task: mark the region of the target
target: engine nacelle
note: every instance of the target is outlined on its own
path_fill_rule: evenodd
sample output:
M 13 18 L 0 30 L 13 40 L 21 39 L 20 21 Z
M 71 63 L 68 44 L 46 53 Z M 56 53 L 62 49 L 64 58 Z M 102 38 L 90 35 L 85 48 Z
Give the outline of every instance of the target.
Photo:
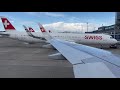
M 44 48 L 55 49 L 51 44 L 48 44 L 46 45 L 41 46 Z
M 49 44 L 49 41 L 46 41 L 44 42 Z
M 33 42 L 24 42 L 24 44 L 36 44 Z
M 49 58 L 57 60 L 66 60 L 66 58 L 60 53 L 57 53 L 53 54 L 49 55 L 48 54 Z

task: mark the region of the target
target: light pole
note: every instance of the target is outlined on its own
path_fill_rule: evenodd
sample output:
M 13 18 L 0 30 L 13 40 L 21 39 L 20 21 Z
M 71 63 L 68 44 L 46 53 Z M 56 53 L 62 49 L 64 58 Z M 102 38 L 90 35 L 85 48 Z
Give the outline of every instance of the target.
M 81 23 L 81 29 L 83 34 L 83 25 Z
M 88 31 L 88 22 L 86 23 L 87 25 L 87 33 Z

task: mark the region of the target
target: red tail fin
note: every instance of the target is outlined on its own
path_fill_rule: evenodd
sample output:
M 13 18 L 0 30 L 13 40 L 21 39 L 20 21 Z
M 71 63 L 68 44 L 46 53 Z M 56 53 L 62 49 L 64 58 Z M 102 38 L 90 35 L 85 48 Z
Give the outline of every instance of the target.
M 46 32 L 45 28 L 39 23 L 39 25 L 41 32 Z
M 45 39 L 48 40 L 49 43 L 49 40 L 53 39 L 51 38 L 53 37 L 49 35 L 43 26 L 39 23 L 37 24 L 39 25 L 41 32 L 42 32 Z
M 29 31 L 32 32 L 36 32 L 32 29 L 34 28 L 29 27 Z
M 5 29 L 6 30 L 15 30 L 15 29 L 12 24 L 11 24 L 7 18 L 3 17 L 1 17 L 2 22 Z

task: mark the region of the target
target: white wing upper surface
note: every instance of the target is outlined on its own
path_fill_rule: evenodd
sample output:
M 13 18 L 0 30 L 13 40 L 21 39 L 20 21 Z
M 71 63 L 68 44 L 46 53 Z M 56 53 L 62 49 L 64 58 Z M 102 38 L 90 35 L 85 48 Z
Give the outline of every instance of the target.
M 117 57 L 110 52 L 100 49 L 99 49 L 92 47 L 84 45 L 73 43 L 72 43 L 65 41 L 56 39 L 53 39 L 49 40 L 51 44 L 52 45 L 73 65 L 74 74 L 76 78 L 111 78 L 120 77 L 120 58 Z

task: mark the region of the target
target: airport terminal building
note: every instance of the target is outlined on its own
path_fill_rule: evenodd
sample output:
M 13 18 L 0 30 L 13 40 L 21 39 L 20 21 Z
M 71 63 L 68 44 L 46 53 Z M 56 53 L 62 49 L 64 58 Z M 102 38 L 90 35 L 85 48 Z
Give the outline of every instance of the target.
M 114 34 L 114 31 L 115 25 L 112 25 L 108 26 L 103 26 L 98 28 L 98 30 L 91 32 L 94 33 L 103 33 Z
M 120 40 L 120 12 L 116 12 L 115 20 L 115 24 L 114 25 L 106 26 L 99 27 L 98 30 L 97 30 L 90 32 L 84 32 L 87 33 L 104 33 L 109 34 L 114 37 L 118 40 Z

